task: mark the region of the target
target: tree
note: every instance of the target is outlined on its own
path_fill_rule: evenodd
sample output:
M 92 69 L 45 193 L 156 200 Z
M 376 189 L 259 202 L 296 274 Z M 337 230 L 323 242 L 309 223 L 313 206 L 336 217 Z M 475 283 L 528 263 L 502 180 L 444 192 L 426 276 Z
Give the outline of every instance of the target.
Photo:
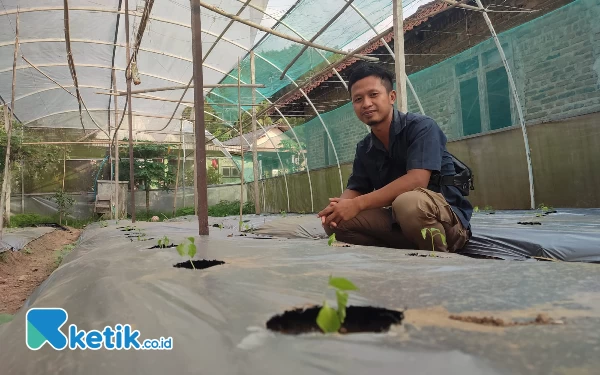
M 216 118 L 217 114 L 213 108 L 209 103 L 205 101 L 204 109 L 205 113 L 205 129 L 215 136 L 221 141 L 225 141 L 232 138 L 232 135 L 228 132 L 229 126 L 223 124 L 223 121 Z M 190 121 L 193 107 L 186 107 L 182 113 L 182 118 Z
M 146 213 L 149 214 L 150 198 L 150 189 L 153 187 L 158 187 L 164 190 L 168 190 L 175 180 L 174 165 L 168 161 L 176 159 L 175 153 L 171 154 L 168 145 L 144 143 L 134 145 L 133 149 L 134 159 L 134 183 L 136 187 L 145 189 L 145 197 Z M 129 180 L 129 169 L 128 150 L 124 148 L 120 150 L 121 159 L 120 163 L 119 178 L 124 181 Z M 123 144 L 129 141 L 125 138 Z
M 11 176 L 20 176 L 23 171 L 23 177 L 28 177 L 35 180 L 46 173 L 51 173 L 56 171 L 60 163 L 56 162 L 63 157 L 63 147 L 42 144 L 28 145 L 23 145 L 23 143 L 34 143 L 42 141 L 44 139 L 36 133 L 24 131 L 23 125 L 13 120 L 13 129 L 11 139 L 11 151 L 9 156 L 11 167 L 9 172 L 7 190 L 8 196 L 8 200 L 5 204 L 5 212 L 0 214 L 5 214 L 6 219 L 5 224 L 9 223 L 11 183 L 15 180 Z M 5 158 L 7 147 L 7 134 L 4 122 L 4 116 L 0 116 L 0 186 L 4 180 Z M 3 111 L 3 107 L 0 105 L 0 115 Z M 65 149 L 68 155 L 69 148 Z M 16 181 L 22 181 L 19 177 Z

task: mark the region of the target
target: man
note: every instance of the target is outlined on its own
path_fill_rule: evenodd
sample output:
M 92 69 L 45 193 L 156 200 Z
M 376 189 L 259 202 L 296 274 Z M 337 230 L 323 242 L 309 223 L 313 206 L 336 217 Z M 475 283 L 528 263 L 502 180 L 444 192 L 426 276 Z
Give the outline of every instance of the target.
M 435 227 L 445 238 L 445 243 L 436 231 L 432 231 L 435 250 L 453 252 L 461 249 L 470 238 L 470 220 L 472 213 L 472 206 L 456 186 L 436 184 L 440 176 L 452 176 L 456 174 L 452 157 L 446 149 L 447 138 L 433 119 L 422 115 L 397 111 L 393 106 L 397 97 L 392 85 L 393 77 L 389 72 L 375 65 L 362 64 L 350 74 L 348 87 L 355 112 L 358 118 L 370 127 L 371 132 L 357 144 L 352 173 L 347 184 L 347 188 L 339 198 L 330 198 L 330 204 L 318 213 L 327 235 L 336 234 L 336 239 L 343 242 L 361 245 L 432 250 L 432 238 L 428 230 L 424 239 L 422 229 Z

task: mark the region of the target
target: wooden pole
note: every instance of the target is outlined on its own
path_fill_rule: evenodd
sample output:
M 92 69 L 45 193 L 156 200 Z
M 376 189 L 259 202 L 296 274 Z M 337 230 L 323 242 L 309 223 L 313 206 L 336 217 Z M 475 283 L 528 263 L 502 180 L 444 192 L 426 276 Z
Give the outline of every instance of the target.
M 240 173 L 240 212 L 239 231 L 242 231 L 243 216 L 244 194 L 244 146 L 242 141 L 240 137 L 241 168 Z M 241 114 L 241 88 L 240 84 L 241 76 L 241 68 L 240 59 L 238 56 L 238 118 L 238 122 L 240 130 L 240 135 L 242 135 L 243 130 Z
M 6 204 L 5 203 L 7 199 L 10 199 L 10 196 L 7 197 L 10 174 L 10 167 L 11 139 L 12 135 L 15 100 L 16 72 L 16 65 L 19 46 L 19 12 L 16 17 L 15 39 L 13 65 L 12 86 L 11 108 L 7 131 L 7 142 L 2 187 L 0 194 L 0 239 L 2 239 L 4 224 L 4 217 Z
M 126 71 L 127 94 L 128 108 L 129 140 L 129 146 L 130 192 L 130 201 L 132 223 L 136 223 L 135 191 L 134 174 L 133 138 L 133 132 L 132 128 L 133 124 L 132 111 L 131 88 L 132 79 L 131 68 Z M 131 53 L 130 48 L 130 39 L 129 16 L 129 8 L 128 6 L 129 0 L 125 0 L 125 17 L 126 39 L 126 61 L 130 61 L 130 57 Z
M 253 184 L 254 194 L 255 212 L 257 215 L 261 213 L 260 201 L 259 198 L 259 186 L 258 182 L 259 178 L 258 164 L 257 147 L 257 125 L 256 106 L 255 108 L 256 100 L 256 93 L 254 87 L 252 90 L 252 120 L 253 142 L 252 154 L 253 158 L 253 173 L 254 179 Z M 250 51 L 251 75 L 251 83 L 255 84 L 256 79 L 255 74 L 255 58 L 254 51 Z
M 192 50 L 193 60 L 194 85 L 195 139 L 195 163 L 197 176 L 196 181 L 197 211 L 199 230 L 199 235 L 209 235 L 208 222 L 208 208 L 207 183 L 205 132 L 203 78 L 202 54 L 202 39 L 201 20 L 200 3 L 196 0 L 191 0 L 191 7 Z
M 397 109 L 401 112 L 407 112 L 406 72 L 405 67 L 404 42 L 403 17 L 402 0 L 393 0 L 393 24 L 394 46 L 396 87 L 397 97 Z
M 118 143 L 119 141 L 117 136 L 118 132 L 117 123 L 118 123 L 117 98 L 115 97 L 113 102 L 115 110 L 114 113 L 114 120 L 115 122 L 113 139 L 114 143 L 115 177 L 115 219 L 118 221 L 120 218 L 119 193 L 120 193 L 119 174 L 119 147 Z M 115 92 L 117 90 L 116 83 L 115 69 L 112 72 L 112 78 Z
M 62 190 L 64 194 L 65 185 L 66 169 L 66 147 L 64 147 L 63 150 L 63 169 L 62 186 Z

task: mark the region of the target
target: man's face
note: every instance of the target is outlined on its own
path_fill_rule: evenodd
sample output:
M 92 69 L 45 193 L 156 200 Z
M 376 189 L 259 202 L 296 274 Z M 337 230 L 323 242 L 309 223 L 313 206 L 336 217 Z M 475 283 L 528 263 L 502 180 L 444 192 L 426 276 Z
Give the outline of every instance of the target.
M 388 92 L 381 79 L 375 76 L 369 76 L 358 81 L 351 87 L 351 98 L 354 110 L 357 116 L 361 121 L 370 126 L 377 125 L 387 120 L 391 121 L 391 111 L 396 98 L 396 93 L 392 90 Z

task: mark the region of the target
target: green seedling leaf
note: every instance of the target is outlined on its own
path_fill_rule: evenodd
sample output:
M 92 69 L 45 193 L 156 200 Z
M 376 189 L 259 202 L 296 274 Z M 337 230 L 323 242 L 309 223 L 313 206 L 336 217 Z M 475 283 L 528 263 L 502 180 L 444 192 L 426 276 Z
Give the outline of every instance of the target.
M 319 312 L 317 319 L 317 323 L 320 328 L 326 333 L 332 333 L 336 332 L 340 329 L 341 325 L 338 315 L 335 309 L 329 306 L 325 300 L 323 306 Z
M 439 234 L 441 238 L 442 242 L 445 246 L 447 246 L 446 239 L 446 237 L 444 235 L 440 234 Z
M 193 258 L 195 256 L 197 249 L 196 250 L 196 245 L 192 243 L 188 245 L 188 254 L 190 258 Z
M 437 232 L 440 232 L 440 230 L 436 228 L 431 228 L 429 229 L 431 234 L 433 234 Z
M 348 293 L 340 291 L 341 290 L 336 290 L 337 303 L 338 307 L 338 316 L 341 324 L 345 321 L 346 313 L 346 308 L 348 300 Z
M 421 231 L 421 232 L 423 239 L 427 239 L 426 238 L 427 229 L 425 228 L 424 227 Z
M 185 255 L 186 248 L 186 244 L 182 243 L 176 246 L 177 251 L 180 255 L 180 256 L 184 257 Z
M 329 286 L 331 286 L 339 290 L 358 290 L 358 288 L 350 281 L 344 278 L 338 277 L 332 277 L 330 276 L 329 282 Z
M 194 243 L 195 240 L 194 237 L 188 237 L 188 240 L 192 243 Z
M 336 237 L 334 232 L 329 238 L 328 242 L 328 246 L 332 246 L 332 244 L 336 241 Z

